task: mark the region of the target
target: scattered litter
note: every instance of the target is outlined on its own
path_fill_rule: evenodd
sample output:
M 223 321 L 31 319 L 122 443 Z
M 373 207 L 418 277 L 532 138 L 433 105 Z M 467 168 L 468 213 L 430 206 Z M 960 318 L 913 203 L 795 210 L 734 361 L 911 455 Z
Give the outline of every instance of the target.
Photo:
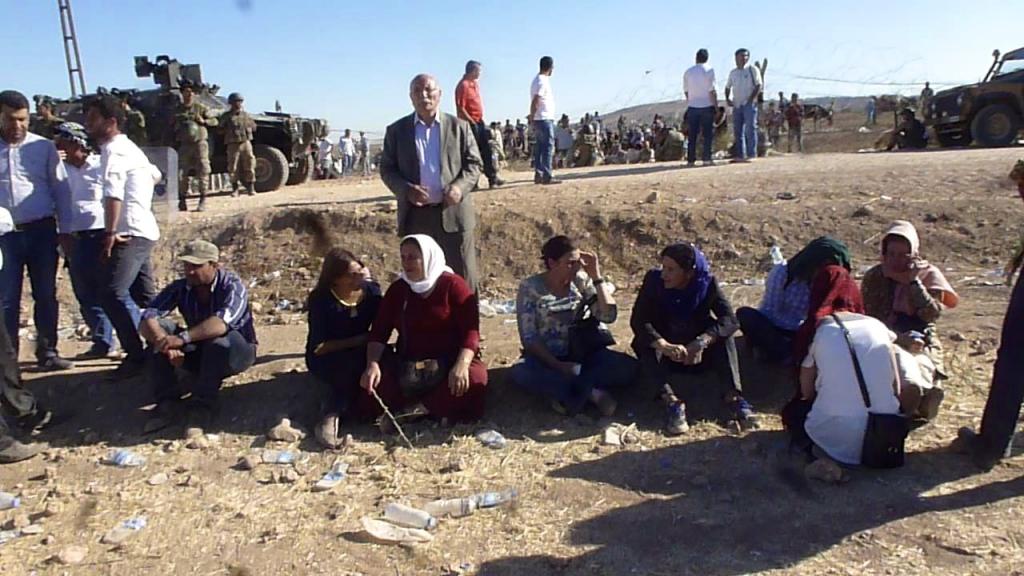
M 868 127 L 864 126 L 862 126 L 857 129 L 857 133 L 864 134 L 871 133 L 871 131 Z
M 437 520 L 429 512 L 406 505 L 392 502 L 386 505 L 384 509 L 384 519 L 396 525 L 406 527 L 419 529 L 432 530 L 437 527 Z
M 12 494 L 5 492 L 0 492 L 0 510 L 5 510 L 17 508 L 20 506 L 20 499 Z
M 742 285 L 747 286 L 764 286 L 766 281 L 762 278 L 756 278 L 754 279 L 743 279 L 741 282 Z
M 773 265 L 778 265 L 787 262 L 779 246 L 773 245 L 770 250 L 769 255 Z
M 887 195 L 880 195 L 879 198 L 884 201 L 891 201 L 892 199 L 893 198 Z
M 484 317 L 493 317 L 497 315 L 516 314 L 516 305 L 515 300 L 505 300 L 492 302 L 486 299 L 484 299 L 479 302 L 480 315 Z
M 136 467 L 143 466 L 147 462 L 145 458 L 131 451 L 123 449 L 118 449 L 110 452 L 103 461 L 104 464 L 120 467 Z
M 316 482 L 312 488 L 313 492 L 321 492 L 330 491 L 342 482 L 347 477 L 347 471 L 349 467 L 348 463 L 340 461 L 336 461 L 332 467 L 321 479 Z
M 269 464 L 292 464 L 296 462 L 297 458 L 297 453 L 290 451 L 268 450 L 264 450 L 261 455 L 262 462 Z
M 776 199 L 783 200 L 793 200 L 797 198 L 797 196 L 790 192 L 781 192 L 776 195 Z
M 637 430 L 636 424 L 632 423 L 627 426 L 618 423 L 614 423 L 605 428 L 602 439 L 603 445 L 615 446 L 619 446 L 638 443 L 640 439 Z
M 286 311 L 291 309 L 293 302 L 288 299 L 279 299 L 275 304 L 275 310 L 280 311 Z
M 113 545 L 119 545 L 125 542 L 139 531 L 146 527 L 147 521 L 145 517 L 140 516 L 128 519 L 123 521 L 105 534 L 101 539 L 101 543 Z
M 483 445 L 489 448 L 496 449 L 504 449 L 507 443 L 506 438 L 499 432 L 493 429 L 485 429 L 478 431 L 475 435 L 476 439 Z
M 20 536 L 20 532 L 16 530 L 0 530 L 0 545 L 4 544 L 19 537 Z
M 306 434 L 302 431 L 292 425 L 289 418 L 282 418 L 279 423 L 270 429 L 267 433 L 267 438 L 274 441 L 291 442 L 296 442 L 305 438 Z
M 364 517 L 360 519 L 365 533 L 374 541 L 384 544 L 405 544 L 424 543 L 433 541 L 433 535 L 424 530 L 398 526 L 382 520 Z
M 459 498 L 435 500 L 424 505 L 422 509 L 436 518 L 445 517 L 459 518 L 471 515 L 477 508 L 477 502 L 475 498 L 470 497 Z
M 485 492 L 471 496 L 476 502 L 477 508 L 491 508 L 514 503 L 518 498 L 518 490 L 513 488 L 502 491 L 495 491 Z

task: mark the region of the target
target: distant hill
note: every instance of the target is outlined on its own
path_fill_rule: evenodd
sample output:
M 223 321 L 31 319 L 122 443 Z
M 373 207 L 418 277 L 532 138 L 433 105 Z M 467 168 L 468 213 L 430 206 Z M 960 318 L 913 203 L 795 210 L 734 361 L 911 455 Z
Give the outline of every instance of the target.
M 660 114 L 669 123 L 681 122 L 686 108 L 686 102 L 682 100 L 669 101 L 633 106 L 607 113 L 602 111 L 601 114 L 606 126 L 610 127 L 615 125 L 619 116 L 623 115 L 629 123 L 635 122 L 648 123 L 652 120 L 655 114 Z M 838 96 L 833 98 L 808 98 L 802 102 L 827 106 L 834 101 L 835 111 L 854 110 L 859 111 L 863 110 L 868 97 L 858 97 Z M 575 123 L 578 119 L 572 118 Z

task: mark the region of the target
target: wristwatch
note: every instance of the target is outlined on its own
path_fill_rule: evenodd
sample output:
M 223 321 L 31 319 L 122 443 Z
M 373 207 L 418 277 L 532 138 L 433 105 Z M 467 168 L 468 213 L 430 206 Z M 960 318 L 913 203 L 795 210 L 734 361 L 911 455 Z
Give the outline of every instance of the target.
M 184 330 L 179 334 L 179 338 L 183 341 L 184 344 L 190 344 L 192 340 L 190 335 L 188 331 Z

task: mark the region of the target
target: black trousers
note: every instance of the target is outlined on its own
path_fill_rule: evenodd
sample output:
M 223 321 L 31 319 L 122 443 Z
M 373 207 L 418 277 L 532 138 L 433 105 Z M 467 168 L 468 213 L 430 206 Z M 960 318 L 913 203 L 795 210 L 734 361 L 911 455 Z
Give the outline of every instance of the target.
M 640 362 L 642 375 L 647 382 L 657 387 L 659 396 L 676 397 L 675 385 L 683 376 L 698 374 L 709 368 L 715 372 L 723 395 L 727 398 L 742 394 L 738 356 L 734 337 L 729 338 L 717 341 L 704 351 L 701 363 L 696 365 L 686 365 L 663 358 L 659 361 L 653 349 L 635 350 Z
M 345 414 L 355 405 L 356 396 L 360 390 L 360 380 L 366 365 L 366 345 L 346 350 L 318 356 L 309 352 L 306 356 L 307 368 L 321 386 L 322 410 L 324 414 L 332 413 Z
M 747 307 L 741 307 L 735 312 L 744 336 L 749 345 L 763 352 L 766 360 L 772 363 L 786 364 L 792 355 L 792 343 L 796 332 L 782 329 L 773 324 L 771 320 L 755 308 Z
M 489 129 L 486 123 L 481 121 L 472 125 L 474 134 L 477 142 L 480 154 L 482 157 L 484 174 L 488 179 L 489 183 L 493 184 L 497 177 L 497 169 L 494 165 L 490 140 L 490 134 Z
M 1009 453 L 1024 398 L 1024 319 L 1024 284 L 1019 278 L 1012 293 L 1007 312 L 1003 322 L 1001 339 L 994 368 L 991 386 L 984 410 L 980 429 L 981 449 L 991 456 L 1003 456 Z
M 186 347 L 184 362 L 184 369 L 197 375 L 191 391 L 195 400 L 212 405 L 216 405 L 219 390 L 225 378 L 242 372 L 252 366 L 256 357 L 256 346 L 249 343 L 238 331 L 230 330 L 221 337 L 194 343 Z M 157 402 L 180 399 L 184 392 L 178 380 L 174 367 L 165 356 L 149 347 L 147 354 L 147 374 L 154 388 L 154 394 Z M 161 319 L 160 324 L 163 329 L 170 334 L 179 334 L 184 330 L 172 321 Z
M 0 308 L 0 378 L 0 394 L 3 410 L 17 418 L 20 418 L 33 415 L 37 408 L 35 399 L 31 392 L 24 388 L 21 378 L 16 353 L 9 335 L 4 325 L 4 317 L 2 305 Z M 0 436 L 4 430 L 3 419 L 0 415 Z

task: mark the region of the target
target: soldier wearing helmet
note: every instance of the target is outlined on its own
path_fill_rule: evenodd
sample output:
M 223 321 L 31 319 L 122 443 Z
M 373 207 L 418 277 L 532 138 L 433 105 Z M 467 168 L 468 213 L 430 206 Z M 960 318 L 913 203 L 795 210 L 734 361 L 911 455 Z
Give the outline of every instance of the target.
M 219 120 L 209 112 L 207 107 L 195 99 L 195 85 L 186 79 L 179 83 L 182 100 L 176 107 L 174 119 L 175 133 L 178 144 L 178 161 L 180 172 L 179 211 L 187 211 L 186 200 L 190 186 L 189 176 L 194 175 L 197 180 L 197 186 L 200 198 L 196 211 L 205 211 L 205 201 L 210 173 L 209 147 L 207 127 L 216 127 Z
M 228 100 L 231 108 L 220 116 L 219 124 L 222 128 L 227 149 L 227 168 L 230 178 L 232 189 L 232 197 L 238 197 L 240 180 L 247 195 L 254 195 L 254 178 L 255 158 L 252 145 L 252 141 L 256 126 L 255 122 L 244 109 L 244 97 L 239 93 L 230 93 Z

